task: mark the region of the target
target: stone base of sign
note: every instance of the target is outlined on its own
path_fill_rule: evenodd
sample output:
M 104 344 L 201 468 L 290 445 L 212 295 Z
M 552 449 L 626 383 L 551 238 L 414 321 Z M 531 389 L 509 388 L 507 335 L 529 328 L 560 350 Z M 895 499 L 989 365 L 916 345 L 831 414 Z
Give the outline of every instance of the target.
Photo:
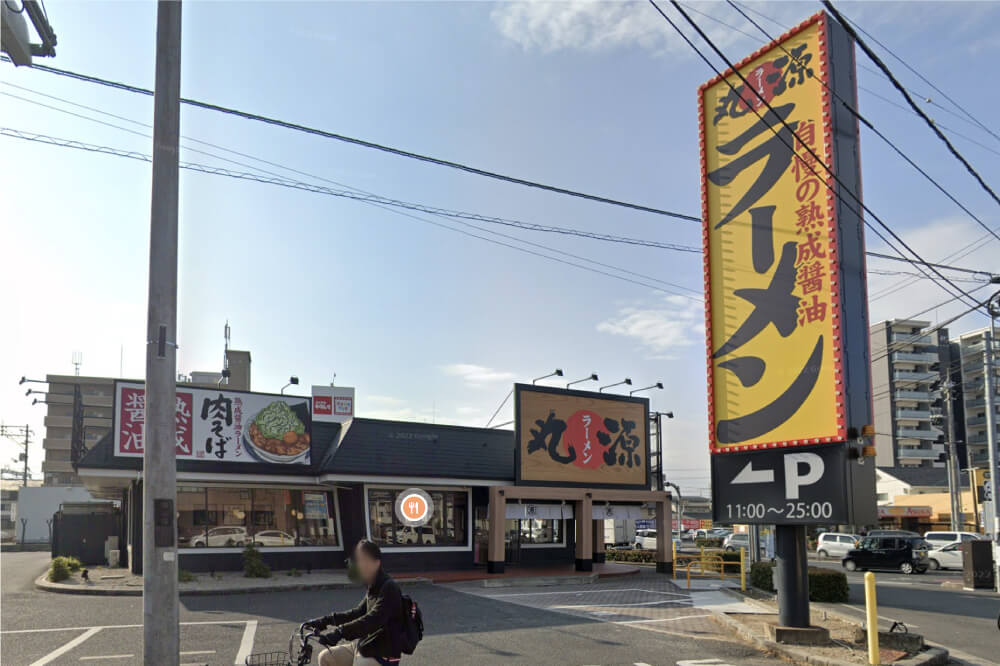
M 656 572 L 663 574 L 672 574 L 674 569 L 673 562 L 656 562 Z
M 889 649 L 900 650 L 909 654 L 916 653 L 923 649 L 925 644 L 924 638 L 921 634 L 879 631 L 879 647 L 883 649 Z M 855 642 L 861 644 L 867 644 L 867 629 L 859 627 L 855 633 Z
M 487 566 L 487 572 L 491 574 L 500 574 L 504 573 L 504 561 L 488 561 Z
M 575 567 L 577 571 L 589 572 L 593 570 L 593 559 L 585 559 L 577 558 L 575 561 Z
M 813 626 L 804 628 L 792 627 L 786 627 L 767 624 L 766 628 L 768 639 L 781 644 L 794 645 L 825 645 L 830 642 L 829 629 Z
M 606 553 L 602 552 L 594 553 L 592 561 L 594 563 L 606 563 Z

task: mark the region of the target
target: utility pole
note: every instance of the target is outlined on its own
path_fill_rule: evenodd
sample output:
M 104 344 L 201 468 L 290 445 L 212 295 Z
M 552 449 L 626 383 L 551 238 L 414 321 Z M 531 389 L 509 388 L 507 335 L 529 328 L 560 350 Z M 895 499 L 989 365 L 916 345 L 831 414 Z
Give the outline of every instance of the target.
M 991 534 L 993 547 L 994 574 L 996 589 L 1000 592 L 1000 577 L 997 570 L 998 548 L 998 538 L 1000 538 L 1000 517 L 998 517 L 997 478 L 997 470 L 998 458 L 996 430 L 996 419 L 994 403 L 994 385 L 993 376 L 994 366 L 993 337 L 992 332 L 987 332 L 984 336 L 984 378 L 988 456 L 990 473 L 987 482 L 990 487 L 990 496 L 993 503 L 993 514 L 992 525 L 986 526 L 987 531 Z
M 950 381 L 945 383 L 943 387 L 944 391 L 947 424 L 948 428 L 948 478 L 951 512 L 951 530 L 960 531 L 964 529 L 964 524 L 962 513 L 960 474 L 957 452 L 957 443 L 955 433 L 955 427 L 952 390 L 953 386 Z
M 8 438 L 18 443 L 22 443 L 19 440 L 23 437 L 23 453 L 19 454 L 19 461 L 23 462 L 22 483 L 22 487 L 27 487 L 29 478 L 28 454 L 29 450 L 31 430 L 29 425 L 17 426 L 0 425 L 0 435 Z
M 179 666 L 179 613 L 175 513 L 176 485 L 176 334 L 180 92 L 181 36 L 181 0 L 158 0 L 157 15 L 151 208 L 144 431 L 143 481 L 143 662 L 160 666 Z

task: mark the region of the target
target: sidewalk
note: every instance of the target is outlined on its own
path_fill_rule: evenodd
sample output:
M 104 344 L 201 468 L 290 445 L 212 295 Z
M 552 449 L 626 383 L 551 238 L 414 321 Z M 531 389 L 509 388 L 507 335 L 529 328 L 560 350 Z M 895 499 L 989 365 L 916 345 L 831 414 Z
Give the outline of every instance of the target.
M 594 572 L 575 572 L 573 565 L 536 568 L 511 567 L 503 574 L 489 574 L 483 569 L 392 573 L 399 584 L 442 583 L 465 581 L 482 581 L 483 586 L 500 587 L 523 585 L 556 585 L 590 583 L 600 578 L 615 577 L 639 573 L 638 567 L 610 563 L 594 565 Z M 179 594 L 186 596 L 255 593 L 282 590 L 306 590 L 355 588 L 360 586 L 350 581 L 342 569 L 330 570 L 314 570 L 310 573 L 300 571 L 295 575 L 288 571 L 273 571 L 271 578 L 246 578 L 241 571 L 190 574 L 194 579 L 178 583 Z M 84 581 L 78 572 L 59 584 L 47 581 L 47 571 L 36 579 L 35 585 L 38 589 L 59 593 L 112 596 L 142 596 L 143 578 L 124 568 L 109 568 L 100 566 L 88 568 L 89 580 Z

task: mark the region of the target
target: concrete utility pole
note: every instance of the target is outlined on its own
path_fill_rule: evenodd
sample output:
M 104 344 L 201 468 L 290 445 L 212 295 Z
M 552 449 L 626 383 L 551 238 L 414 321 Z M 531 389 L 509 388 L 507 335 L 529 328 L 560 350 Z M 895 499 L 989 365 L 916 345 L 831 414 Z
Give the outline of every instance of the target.
M 143 472 L 143 663 L 161 666 L 179 666 L 179 609 L 177 582 L 175 501 L 176 497 L 176 320 L 177 286 L 181 29 L 181 0 L 159 0 L 157 15 L 150 247 Z
M 964 523 L 962 511 L 960 473 L 957 451 L 957 443 L 955 433 L 952 387 L 950 382 L 945 384 L 944 389 L 946 415 L 948 430 L 948 478 L 951 512 L 951 530 L 960 531 L 964 529 Z
M 993 516 L 991 525 L 985 527 L 991 533 L 993 546 L 994 575 L 996 589 L 1000 592 L 1000 573 L 997 569 L 998 549 L 998 539 L 1000 539 L 1000 517 L 998 517 L 997 476 L 998 453 L 997 449 L 996 422 L 994 402 L 993 361 L 993 337 L 991 332 L 987 332 L 984 336 L 984 378 L 988 456 L 990 474 L 986 482 L 990 487 L 990 495 L 993 503 Z
M 19 460 L 23 462 L 22 486 L 27 488 L 29 477 L 28 453 L 29 449 L 31 432 L 30 425 L 26 424 L 25 426 L 14 426 L 0 425 L 0 435 L 7 437 L 13 441 L 18 441 L 23 435 L 23 453 L 19 455 Z

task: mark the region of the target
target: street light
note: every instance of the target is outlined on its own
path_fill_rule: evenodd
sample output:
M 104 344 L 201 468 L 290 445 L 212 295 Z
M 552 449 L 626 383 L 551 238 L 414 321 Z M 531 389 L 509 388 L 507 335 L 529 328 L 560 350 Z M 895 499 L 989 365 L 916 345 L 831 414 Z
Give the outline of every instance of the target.
M 34 394 L 43 395 L 47 395 L 47 392 L 44 392 L 36 390 L 30 388 L 26 390 L 25 396 L 28 396 Z
M 555 371 L 549 374 L 532 380 L 533 385 L 538 381 L 551 377 L 555 376 L 562 377 L 563 375 L 563 370 L 558 368 Z
M 286 388 L 291 385 L 299 385 L 299 378 L 296 376 L 291 376 L 288 383 L 282 388 L 280 393 L 283 395 Z
M 593 373 L 588 376 L 579 380 L 574 381 L 567 383 L 566 387 L 567 389 L 572 385 L 588 381 L 598 381 L 599 378 L 597 373 Z
M 628 385 L 632 385 L 632 380 L 629 378 L 625 378 L 623 381 L 609 385 L 603 386 L 599 388 L 599 392 L 603 392 L 604 389 L 613 387 L 624 384 Z
M 664 389 L 662 382 L 656 382 L 655 384 L 645 387 L 633 390 L 629 392 L 630 397 L 631 396 L 638 392 L 644 391 L 652 389 Z
M 25 383 L 41 383 L 43 384 L 48 382 L 44 380 L 39 380 L 29 379 L 24 376 L 22 376 L 17 384 L 22 385 Z

